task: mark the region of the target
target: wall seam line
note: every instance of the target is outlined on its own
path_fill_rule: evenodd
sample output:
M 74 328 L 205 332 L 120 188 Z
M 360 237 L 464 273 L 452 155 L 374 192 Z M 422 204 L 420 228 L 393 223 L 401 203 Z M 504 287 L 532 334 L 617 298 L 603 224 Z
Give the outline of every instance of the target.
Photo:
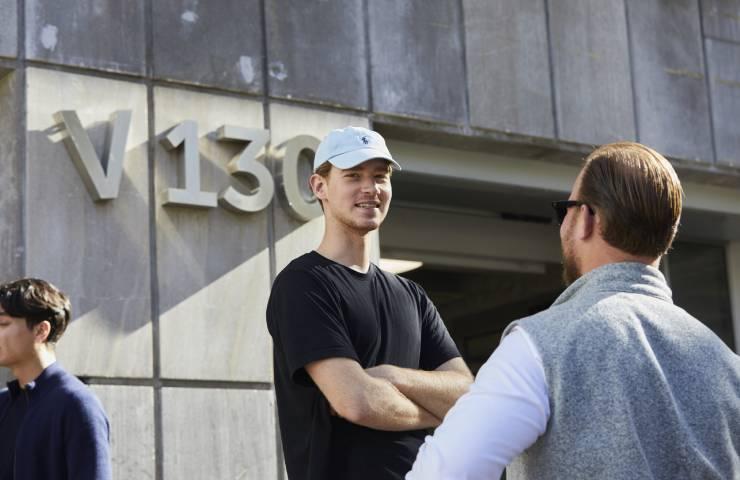
M 365 46 L 364 50 L 365 54 L 367 102 L 367 107 L 366 111 L 370 113 L 374 112 L 373 78 L 372 51 L 370 29 L 370 15 L 369 0 L 363 0 L 361 5 L 363 16 L 364 42 Z M 373 119 L 368 115 L 368 122 L 370 129 L 373 129 Z
M 560 128 L 558 120 L 557 99 L 557 90 L 555 74 L 554 58 L 552 40 L 552 35 L 550 23 L 550 4 L 549 0 L 544 0 L 545 25 L 547 41 L 548 57 L 548 63 L 550 79 L 551 108 L 553 123 L 553 134 L 555 139 L 560 139 Z
M 26 27 L 25 0 L 18 0 L 16 5 L 17 11 L 17 56 L 16 60 L 19 88 L 19 104 L 16 114 L 16 118 L 19 123 L 18 130 L 19 135 L 18 156 L 23 161 L 19 169 L 19 186 L 21 190 L 19 197 L 21 207 L 20 218 L 20 237 L 21 247 L 19 264 L 21 277 L 28 276 L 28 257 L 27 253 L 28 245 L 28 155 L 28 96 L 26 62 Z
M 150 291 L 150 307 L 152 338 L 152 375 L 154 427 L 154 457 L 155 479 L 160 480 L 164 479 L 164 454 L 162 392 L 161 373 L 161 344 L 159 314 L 160 307 L 157 244 L 157 234 L 156 211 L 157 207 L 155 147 L 156 137 L 155 125 L 154 72 L 154 47 L 153 43 L 154 13 L 153 0 L 147 0 L 146 4 L 145 27 L 145 74 L 143 81 L 146 88 L 147 104 L 147 122 L 148 140 L 147 151 L 148 157 L 149 207 Z
M 262 64 L 263 94 L 262 98 L 263 108 L 263 124 L 265 129 L 271 132 L 271 113 L 269 65 L 269 42 L 267 12 L 267 0 L 259 1 L 262 31 Z M 277 204 L 279 200 L 276 187 L 276 192 L 266 211 L 270 290 L 277 274 L 276 243 L 276 224 L 275 224 Z M 277 480 L 284 480 L 283 469 L 284 457 L 282 448 L 277 407 L 277 402 L 275 397 L 274 386 L 270 383 L 275 407 L 273 417 L 273 422 L 275 445 L 275 464 Z M 270 153 L 272 152 L 272 137 L 271 134 L 265 148 L 265 162 L 274 179 L 278 179 L 276 160 Z
M 703 20 L 704 18 L 701 0 L 696 0 L 697 4 L 699 20 L 701 49 L 702 55 L 704 74 L 705 72 L 705 80 L 708 114 L 709 118 L 710 136 L 713 160 L 713 164 L 717 164 L 718 158 L 714 120 L 713 91 L 711 79 L 711 74 L 707 52 L 707 44 L 709 40 L 705 38 L 704 31 L 704 25 Z
M 633 117 L 635 133 L 635 140 L 640 143 L 640 130 L 638 110 L 637 93 L 635 78 L 635 72 L 633 52 L 634 52 L 633 43 L 633 37 L 630 24 L 628 0 L 623 0 L 623 3 L 625 15 L 625 22 L 627 37 L 627 50 L 629 62 L 630 74 L 630 83 L 632 94 Z
M 463 70 L 464 96 L 464 105 L 465 111 L 464 116 L 466 124 L 465 125 L 466 131 L 472 128 L 472 124 L 470 106 L 470 89 L 467 48 L 466 35 L 465 2 L 464 0 L 458 0 L 457 4 L 459 9 L 459 30 L 458 34 L 461 47 Z

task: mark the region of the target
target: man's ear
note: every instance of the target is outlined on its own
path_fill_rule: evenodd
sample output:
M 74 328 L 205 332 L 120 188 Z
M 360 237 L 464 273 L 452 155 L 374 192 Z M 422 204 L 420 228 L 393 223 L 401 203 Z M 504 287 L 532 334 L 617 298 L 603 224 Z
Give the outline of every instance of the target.
M 309 185 L 312 191 L 317 198 L 321 200 L 326 200 L 326 187 L 327 179 L 315 173 L 309 178 Z
M 51 326 L 49 320 L 45 320 L 35 325 L 33 329 L 35 341 L 38 343 L 44 343 L 46 342 L 51 330 Z
M 581 240 L 586 240 L 590 238 L 598 232 L 599 224 L 598 226 L 599 221 L 596 215 L 591 213 L 587 205 L 579 205 L 579 213 L 583 219 L 580 223 L 580 231 L 578 232 Z

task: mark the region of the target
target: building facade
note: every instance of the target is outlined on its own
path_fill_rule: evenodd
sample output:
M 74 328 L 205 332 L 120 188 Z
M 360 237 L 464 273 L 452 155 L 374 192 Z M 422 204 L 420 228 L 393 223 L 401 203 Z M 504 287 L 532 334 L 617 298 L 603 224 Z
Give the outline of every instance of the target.
M 662 266 L 678 303 L 701 319 L 736 351 L 740 348 L 740 0 L 312 0 L 128 0 L 0 0 L 0 234 L 2 279 L 34 275 L 54 282 L 73 299 L 74 319 L 58 348 L 61 364 L 86 381 L 102 400 L 111 418 L 115 479 L 285 479 L 276 423 L 270 338 L 265 326 L 265 308 L 273 278 L 291 259 L 317 246 L 323 227 L 320 211 L 306 186 L 314 148 L 329 130 L 351 124 L 380 130 L 404 169 L 393 176 L 394 204 L 377 240 L 376 258 L 415 261 L 418 269 L 404 273 L 422 284 L 436 303 L 466 359 L 475 370 L 489 356 L 507 322 L 546 307 L 562 289 L 558 232 L 548 202 L 567 198 L 581 159 L 595 145 L 618 140 L 639 140 L 666 155 L 675 166 L 687 192 L 679 239 Z

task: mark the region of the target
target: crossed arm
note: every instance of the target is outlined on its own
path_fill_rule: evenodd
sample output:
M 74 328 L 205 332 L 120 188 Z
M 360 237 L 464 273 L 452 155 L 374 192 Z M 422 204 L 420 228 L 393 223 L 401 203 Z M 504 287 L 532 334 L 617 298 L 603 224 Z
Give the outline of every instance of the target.
M 473 378 L 461 358 L 452 359 L 431 372 L 384 365 L 365 370 L 354 360 L 346 358 L 329 358 L 306 364 L 306 370 L 338 415 L 350 422 L 379 430 L 400 431 L 436 427 L 457 398 L 466 392 Z
M 456 357 L 444 363 L 434 371 L 428 371 L 403 368 L 392 365 L 381 365 L 365 370 L 370 376 L 390 381 L 402 394 L 428 411 L 441 420 L 460 397 L 467 392 L 470 385 L 473 381 L 473 377 L 462 358 Z

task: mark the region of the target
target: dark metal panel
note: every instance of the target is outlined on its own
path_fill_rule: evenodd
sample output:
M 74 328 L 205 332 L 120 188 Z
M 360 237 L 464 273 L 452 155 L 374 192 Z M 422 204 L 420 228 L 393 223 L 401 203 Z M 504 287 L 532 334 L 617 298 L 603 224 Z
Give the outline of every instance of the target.
M 713 156 L 708 103 L 699 18 L 698 3 L 692 0 L 627 0 L 628 18 L 632 48 L 634 85 L 639 137 L 642 142 L 669 156 L 712 163 Z
M 26 4 L 26 49 L 28 59 L 113 71 L 144 74 L 145 70 L 145 13 L 146 9 L 144 0 L 98 0 L 94 2 L 82 2 L 74 0 L 58 0 L 54 1 L 28 0 Z
M 158 77 L 257 93 L 262 91 L 263 63 L 262 25 L 258 0 L 222 0 L 218 2 L 195 2 L 191 0 L 157 0 L 154 8 L 153 29 L 154 74 Z
M 465 29 L 471 125 L 479 127 L 545 137 L 554 137 L 554 130 L 548 52 L 545 4 L 544 0 L 464 0 Z
M 707 39 L 707 53 L 711 84 L 713 123 L 718 163 L 740 167 L 740 45 L 721 41 Z
M 18 20 L 17 11 L 17 0 L 0 0 L 0 56 L 15 57 L 17 54 L 17 24 Z
M 559 135 L 562 139 L 590 144 L 601 144 L 621 140 L 634 140 L 636 136 L 629 59 L 629 52 L 624 4 L 620 1 L 606 0 L 550 0 L 550 22 L 556 107 L 555 107 Z
M 701 0 L 702 16 L 705 35 L 731 41 L 740 42 L 740 0 Z
M 446 0 L 409 0 L 400 2 L 391 0 L 373 0 L 368 2 L 369 13 L 373 99 L 373 109 L 378 112 L 458 123 L 465 123 L 465 80 L 459 3 Z
M 368 103 L 367 70 L 365 34 L 361 0 L 348 0 L 340 2 L 298 2 L 287 0 L 266 0 L 269 85 L 270 95 L 291 98 L 296 98 L 367 109 Z

